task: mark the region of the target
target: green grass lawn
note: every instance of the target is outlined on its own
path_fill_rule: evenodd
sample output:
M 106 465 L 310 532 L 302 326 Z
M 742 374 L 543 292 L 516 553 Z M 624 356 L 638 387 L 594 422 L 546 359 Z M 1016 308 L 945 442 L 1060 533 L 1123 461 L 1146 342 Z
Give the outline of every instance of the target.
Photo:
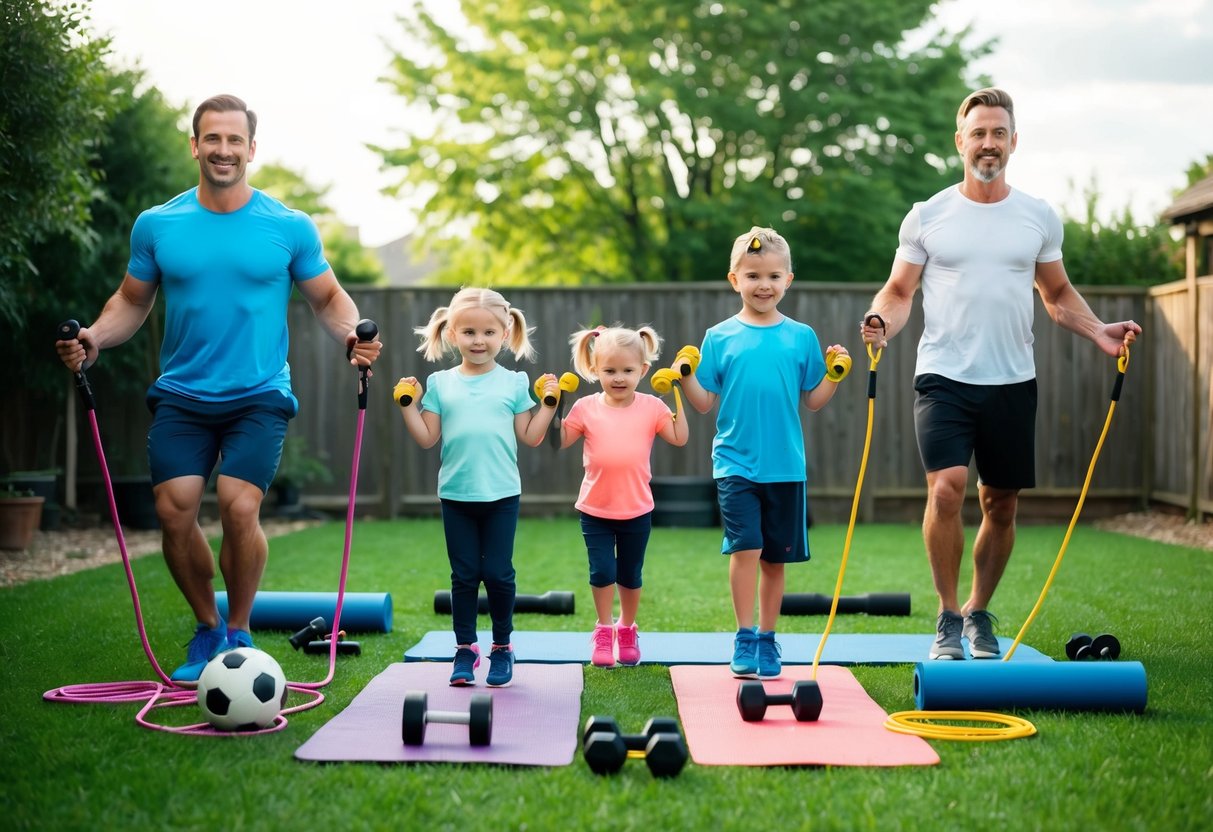
M 440 523 L 436 519 L 359 523 L 355 530 L 348 591 L 390 591 L 396 612 L 392 634 L 361 634 L 362 656 L 342 658 L 323 705 L 292 717 L 286 730 L 268 736 L 214 739 L 151 732 L 135 724 L 136 705 L 73 705 L 44 703 L 42 692 L 60 685 L 154 678 L 142 653 L 120 565 L 0 591 L 0 692 L 0 811 L 5 829 L 707 829 L 1045 829 L 1209 829 L 1213 816 L 1213 554 L 1081 528 L 1076 531 L 1056 582 L 1025 643 L 1063 661 L 1065 640 L 1075 631 L 1116 633 L 1123 644 L 1122 659 L 1145 663 L 1150 700 L 1145 715 L 1023 712 L 1040 730 L 1034 738 L 992 743 L 931 741 L 942 758 L 939 766 L 896 768 L 738 768 L 688 766 L 677 780 L 656 781 L 636 762 L 611 779 L 595 776 L 580 759 L 561 769 L 454 765 L 309 764 L 295 761 L 293 751 L 340 710 L 377 674 L 429 630 L 449 629 L 449 618 L 432 613 L 433 591 L 450 587 Z M 642 632 L 733 630 L 719 530 L 656 529 L 648 553 L 640 624 Z M 936 610 L 918 527 L 873 525 L 857 528 L 843 592 L 909 591 L 915 608 L 909 618 L 838 616 L 834 633 L 932 632 Z M 576 590 L 576 616 L 516 615 L 517 629 L 590 631 L 594 618 L 579 526 L 571 520 L 522 520 L 515 549 L 519 591 Z M 678 715 L 666 667 L 602 670 L 586 666 L 582 714 L 615 714 L 625 730 L 637 730 L 650 715 Z M 337 522 L 273 540 L 264 589 L 335 591 L 345 529 Z M 995 605 L 1003 636 L 1014 636 L 1035 602 L 1064 535 L 1062 527 L 1024 527 Z M 134 562 L 152 648 L 167 670 L 179 661 L 193 622 L 158 556 Z M 812 563 L 788 568 L 788 592 L 829 592 L 833 589 L 845 528 L 820 526 L 811 530 Z M 911 665 L 853 668 L 867 692 L 887 711 L 914 709 Z M 258 645 L 276 655 L 292 681 L 322 679 L 328 659 L 291 651 L 284 633 L 259 632 Z M 825 618 L 783 618 L 781 631 L 820 632 Z M 196 721 L 192 707 L 178 717 L 153 715 L 158 721 Z

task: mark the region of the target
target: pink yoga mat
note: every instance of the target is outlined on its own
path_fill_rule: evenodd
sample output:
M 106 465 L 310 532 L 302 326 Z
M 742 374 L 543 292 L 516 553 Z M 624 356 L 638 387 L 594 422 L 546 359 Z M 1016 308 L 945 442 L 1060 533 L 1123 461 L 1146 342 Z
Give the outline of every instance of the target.
M 505 688 L 487 688 L 484 683 L 488 662 L 482 659 L 475 686 L 453 688 L 447 683 L 452 668 L 446 663 L 394 663 L 378 675 L 343 710 L 321 728 L 294 753 L 297 759 L 312 761 L 415 762 L 456 762 L 548 766 L 569 765 L 576 753 L 582 684 L 581 664 L 550 665 L 515 665 L 513 684 Z M 428 724 L 423 746 L 404 746 L 401 735 L 402 708 L 406 690 L 426 690 L 431 710 L 467 711 L 471 694 L 488 692 L 493 698 L 492 743 L 486 747 L 469 746 L 467 725 Z
M 795 765 L 874 766 L 937 765 L 939 756 L 922 738 L 896 733 L 882 726 L 888 714 L 869 697 L 847 667 L 819 665 L 817 679 L 824 702 L 819 719 L 814 722 L 796 722 L 789 706 L 769 706 L 762 722 L 743 722 L 735 702 L 739 681 L 723 666 L 681 665 L 670 667 L 679 713 L 693 762 L 702 765 L 764 766 Z M 763 683 L 770 693 L 790 693 L 795 680 L 812 678 L 812 666 L 784 666 L 782 679 Z

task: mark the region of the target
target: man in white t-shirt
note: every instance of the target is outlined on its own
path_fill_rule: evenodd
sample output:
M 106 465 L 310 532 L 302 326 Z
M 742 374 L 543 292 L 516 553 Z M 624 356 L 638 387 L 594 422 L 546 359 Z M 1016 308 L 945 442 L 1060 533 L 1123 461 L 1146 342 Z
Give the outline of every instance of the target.
M 967 638 L 973 658 L 997 658 L 1000 651 L 988 606 L 1012 552 L 1019 490 L 1033 487 L 1036 392 L 1032 326 L 1034 285 L 1054 323 L 1091 340 L 1109 356 L 1119 356 L 1142 330 L 1134 321 L 1104 324 L 1070 283 L 1062 262 L 1062 223 L 1049 204 L 1008 186 L 1004 172 L 1017 143 L 1012 99 L 1001 89 L 987 88 L 968 94 L 958 112 L 955 142 L 964 164 L 964 180 L 913 206 L 903 221 L 890 277 L 875 297 L 861 327 L 865 342 L 882 348 L 906 324 L 917 288 L 922 287 L 925 328 L 917 350 L 915 428 L 926 475 L 928 496 L 922 531 L 939 603 L 936 639 L 929 653 L 931 659 L 965 659 L 961 636 Z M 962 605 L 957 592 L 964 545 L 962 513 L 969 461 L 976 460 L 982 519 L 973 547 L 974 571 L 971 592 Z

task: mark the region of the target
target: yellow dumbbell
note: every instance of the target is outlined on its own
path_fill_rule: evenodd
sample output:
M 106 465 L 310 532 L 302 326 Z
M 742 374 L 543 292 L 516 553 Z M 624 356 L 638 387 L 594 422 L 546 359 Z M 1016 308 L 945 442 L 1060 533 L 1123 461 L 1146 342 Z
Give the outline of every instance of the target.
M 402 407 L 406 407 L 411 404 L 416 395 L 416 388 L 413 384 L 403 381 L 399 381 L 393 389 L 393 399 Z
M 835 382 L 839 382 L 848 375 L 852 367 L 852 358 L 847 354 L 842 354 L 833 350 L 829 350 L 826 354 L 826 363 L 827 367 L 826 378 L 831 381 Z
M 535 381 L 533 389 L 536 401 L 542 401 L 545 406 L 554 407 L 559 401 L 559 393 L 555 396 L 549 395 L 545 396 L 543 391 L 545 383 L 542 377 Z M 571 372 L 563 373 L 558 382 L 558 390 L 562 393 L 572 393 L 579 389 L 579 377 Z
M 684 360 L 688 363 L 680 368 L 682 375 L 693 374 L 697 369 L 699 365 L 701 357 L 699 349 L 692 345 L 686 345 L 680 349 L 675 358 L 676 364 Z
M 673 388 L 674 383 L 679 381 L 681 377 L 678 372 L 670 368 L 662 368 L 654 371 L 651 380 L 651 385 L 654 391 L 659 395 L 663 396 L 669 393 Z

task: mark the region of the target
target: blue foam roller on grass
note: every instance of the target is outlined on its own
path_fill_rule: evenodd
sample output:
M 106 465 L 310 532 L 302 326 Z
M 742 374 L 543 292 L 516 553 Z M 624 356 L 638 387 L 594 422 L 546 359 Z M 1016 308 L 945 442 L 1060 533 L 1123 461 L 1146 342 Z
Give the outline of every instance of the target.
M 323 617 L 327 625 L 332 626 L 336 608 L 337 592 L 258 591 L 255 596 L 250 618 L 250 626 L 254 629 L 298 630 L 306 626 L 317 616 Z M 350 632 L 392 632 L 392 601 L 389 593 L 361 593 L 345 592 L 339 628 Z M 216 600 L 220 614 L 226 619 L 228 612 L 228 600 L 226 591 L 216 592 Z
M 1021 708 L 1144 712 L 1147 699 L 1147 683 L 1144 668 L 1140 662 L 1039 662 L 1009 663 L 996 660 L 975 661 L 934 661 L 916 664 L 914 675 L 914 696 L 918 710 L 995 710 Z

